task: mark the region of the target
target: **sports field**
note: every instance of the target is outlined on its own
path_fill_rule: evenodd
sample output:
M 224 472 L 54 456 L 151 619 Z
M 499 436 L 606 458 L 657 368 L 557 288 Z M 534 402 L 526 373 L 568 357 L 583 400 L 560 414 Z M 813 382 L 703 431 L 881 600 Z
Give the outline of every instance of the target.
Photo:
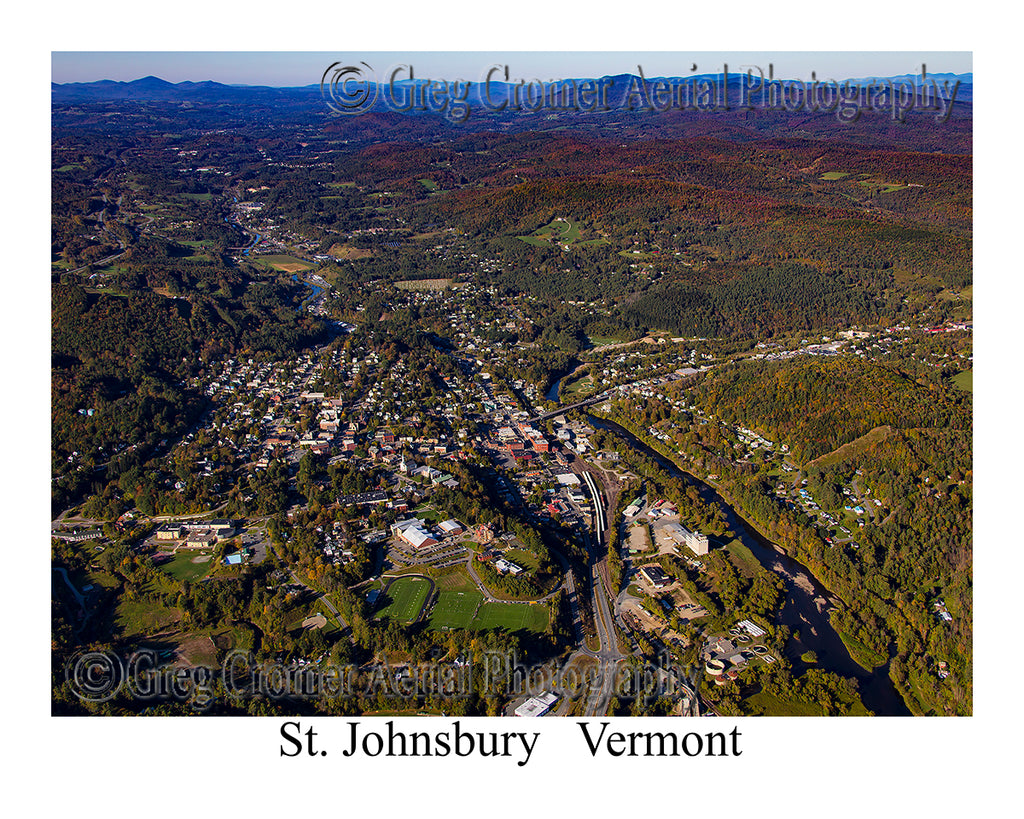
M 482 594 L 476 591 L 441 591 L 430 615 L 430 627 L 438 630 L 469 628 L 473 621 L 475 612 L 483 598 Z
M 178 581 L 196 582 L 207 575 L 215 565 L 213 561 L 213 553 L 205 550 L 195 550 L 183 549 L 176 552 L 173 557 L 160 565 L 161 569 Z
M 539 605 L 496 603 L 485 603 L 480 609 L 476 618 L 471 628 L 480 629 L 504 628 L 510 631 L 515 631 L 521 629 L 537 632 L 543 632 L 548 622 L 547 606 Z
M 546 606 L 511 603 L 481 603 L 483 596 L 478 592 L 441 591 L 430 617 L 430 627 L 436 630 L 459 629 L 481 630 L 503 628 L 512 631 L 523 629 L 542 633 L 548 625 L 548 611 Z
M 430 582 L 422 578 L 400 578 L 394 581 L 382 595 L 383 607 L 377 612 L 377 616 L 408 623 L 414 621 L 418 616 L 426 600 L 430 587 Z

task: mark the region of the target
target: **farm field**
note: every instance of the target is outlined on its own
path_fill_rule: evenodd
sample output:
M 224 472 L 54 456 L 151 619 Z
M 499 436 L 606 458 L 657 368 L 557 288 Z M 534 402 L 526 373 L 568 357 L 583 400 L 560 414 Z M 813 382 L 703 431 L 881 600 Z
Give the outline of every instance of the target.
M 255 256 L 254 259 L 259 263 L 282 272 L 294 273 L 312 269 L 314 266 L 295 257 L 287 255 L 267 255 L 263 256 Z

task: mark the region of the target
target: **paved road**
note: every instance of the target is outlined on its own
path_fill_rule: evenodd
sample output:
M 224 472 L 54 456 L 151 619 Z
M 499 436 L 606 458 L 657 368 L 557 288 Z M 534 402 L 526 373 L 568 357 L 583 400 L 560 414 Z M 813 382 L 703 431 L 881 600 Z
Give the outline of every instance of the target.
M 337 622 L 341 631 L 344 632 L 349 628 L 347 622 L 341 617 L 340 613 L 328 597 L 322 592 L 312 588 L 297 576 L 294 570 L 290 570 L 291 577 L 296 584 L 305 588 L 311 592 L 316 600 L 322 601 L 325 606 Z
M 625 656 L 618 650 L 618 643 L 609 602 L 598 567 L 593 565 L 591 577 L 595 619 L 600 646 L 597 652 L 588 652 L 598 660 L 597 676 L 592 685 L 585 709 L 585 716 L 601 716 L 606 713 L 615 689 L 616 667 Z
M 552 598 L 564 588 L 568 589 L 566 580 L 550 593 L 538 598 L 528 598 L 511 600 L 494 597 L 480 579 L 476 573 L 473 565 L 474 559 L 474 553 L 470 552 L 466 562 L 466 567 L 470 576 L 487 602 L 506 603 L 541 603 L 546 602 Z

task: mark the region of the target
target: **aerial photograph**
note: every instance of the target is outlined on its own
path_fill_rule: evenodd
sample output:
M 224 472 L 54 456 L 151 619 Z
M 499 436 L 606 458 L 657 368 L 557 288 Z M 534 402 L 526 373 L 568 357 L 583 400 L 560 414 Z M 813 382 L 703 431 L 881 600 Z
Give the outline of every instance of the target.
M 973 69 L 971 52 L 52 52 L 50 85 L 50 713 L 54 716 L 361 718 L 359 731 L 380 730 L 389 718 L 543 717 L 973 717 Z

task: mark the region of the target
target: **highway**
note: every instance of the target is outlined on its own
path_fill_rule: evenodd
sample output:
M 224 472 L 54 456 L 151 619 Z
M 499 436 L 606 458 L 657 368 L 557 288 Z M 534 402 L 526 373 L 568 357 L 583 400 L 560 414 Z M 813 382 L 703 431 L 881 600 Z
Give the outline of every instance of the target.
M 589 532 L 586 537 L 586 544 L 591 557 L 589 567 L 595 626 L 600 646 L 596 652 L 583 647 L 583 652 L 597 659 L 598 663 L 595 678 L 592 682 L 584 713 L 588 716 L 601 716 L 605 714 L 615 690 L 616 666 L 625 656 L 619 651 L 612 610 L 609 603 L 609 597 L 602 576 L 607 560 L 604 539 L 607 523 L 603 498 L 592 476 L 586 471 L 581 472 L 594 502 L 594 539 L 592 543 Z

